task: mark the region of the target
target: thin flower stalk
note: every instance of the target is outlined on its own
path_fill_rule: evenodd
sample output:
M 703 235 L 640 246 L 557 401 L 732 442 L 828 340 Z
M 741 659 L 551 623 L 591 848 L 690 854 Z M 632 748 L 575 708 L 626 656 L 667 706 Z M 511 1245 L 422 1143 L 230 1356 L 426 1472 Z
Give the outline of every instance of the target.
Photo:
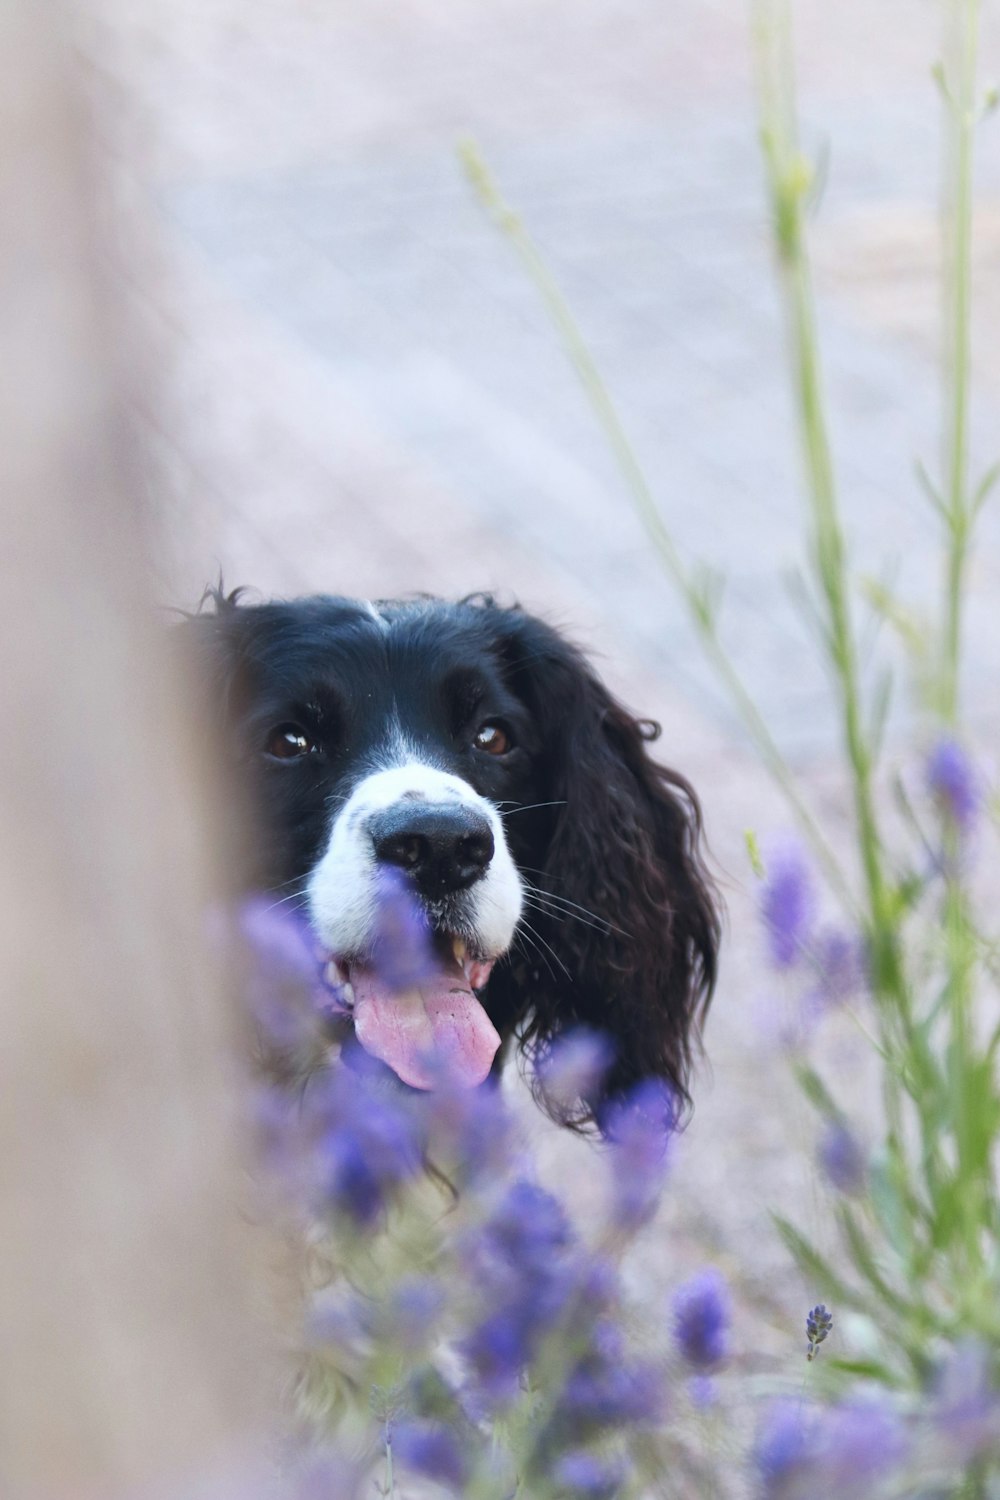
M 473 189 L 517 253 L 543 301 L 574 370 L 621 471 L 633 505 L 669 577 L 688 610 L 690 618 L 709 659 L 738 712 L 768 772 L 785 797 L 802 832 L 807 837 L 831 885 L 848 906 L 853 905 L 853 895 L 833 851 L 796 785 L 795 779 L 768 726 L 720 640 L 716 622 L 717 588 L 705 577 L 698 578 L 686 569 L 622 422 L 616 406 L 583 335 L 553 275 L 517 212 L 507 203 L 476 143 L 467 137 L 460 145 L 460 158 Z
M 845 748 L 850 765 L 860 853 L 868 899 L 873 975 L 876 991 L 904 1008 L 908 1000 L 891 912 L 891 895 L 883 868 L 882 842 L 873 789 L 873 757 L 863 723 L 856 639 L 848 599 L 847 563 L 823 398 L 811 273 L 803 222 L 814 176 L 799 147 L 787 0 L 759 0 L 756 21 L 762 135 L 792 351 L 812 528 L 812 559 L 826 609 L 825 636 L 840 694 Z
M 977 65 L 980 0 L 952 0 L 947 17 L 949 63 L 937 72 L 947 114 L 947 160 L 944 200 L 944 239 L 946 260 L 945 395 L 945 433 L 944 468 L 946 487 L 943 515 L 947 537 L 945 596 L 946 600 L 941 669 L 941 714 L 947 725 L 956 725 L 959 708 L 963 586 L 975 513 L 969 493 L 969 398 L 971 367 L 973 177 L 975 133 L 980 113 L 977 98 Z

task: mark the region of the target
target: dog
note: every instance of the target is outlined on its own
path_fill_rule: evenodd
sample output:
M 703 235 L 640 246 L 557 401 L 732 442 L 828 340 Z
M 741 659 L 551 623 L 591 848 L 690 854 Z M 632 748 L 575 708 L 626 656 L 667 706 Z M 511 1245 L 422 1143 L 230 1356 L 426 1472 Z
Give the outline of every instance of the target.
M 443 1049 L 458 1080 L 471 1088 L 496 1075 L 514 1047 L 537 1057 L 578 1026 L 606 1037 L 612 1059 L 597 1096 L 586 1101 L 583 1123 L 600 1120 L 602 1108 L 646 1078 L 661 1078 L 686 1107 L 693 1047 L 714 987 L 720 932 L 720 905 L 706 864 L 700 805 L 688 781 L 649 755 L 660 726 L 631 714 L 612 697 L 580 651 L 544 620 L 480 594 L 453 603 L 431 598 L 375 602 L 323 596 L 253 604 L 218 587 L 182 627 L 193 640 L 228 767 L 254 808 L 255 834 L 241 882 L 300 903 L 325 954 L 332 1013 L 347 1014 L 353 1041 L 413 1089 L 433 1086 L 429 1055 Z M 384 983 L 373 957 L 380 890 L 387 875 L 406 888 L 433 937 L 431 970 L 405 991 Z

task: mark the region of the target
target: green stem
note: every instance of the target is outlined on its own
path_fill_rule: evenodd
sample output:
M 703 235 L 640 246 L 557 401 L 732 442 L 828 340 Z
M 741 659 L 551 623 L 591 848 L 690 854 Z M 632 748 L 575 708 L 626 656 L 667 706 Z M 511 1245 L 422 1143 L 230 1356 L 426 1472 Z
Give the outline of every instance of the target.
M 949 122 L 945 215 L 946 284 L 949 290 L 945 339 L 947 373 L 945 426 L 946 522 L 948 534 L 945 588 L 946 597 L 941 682 L 941 714 L 947 724 L 954 726 L 958 715 L 963 586 L 973 519 L 969 497 L 969 395 L 971 364 L 972 241 L 974 135 L 977 123 L 976 80 L 980 0 L 951 0 L 949 23 L 950 69 L 942 69 L 941 76 Z
M 947 537 L 944 616 L 940 670 L 940 712 L 945 725 L 954 730 L 959 719 L 963 588 L 974 521 L 974 504 L 969 491 L 969 398 L 971 375 L 972 257 L 974 137 L 978 121 L 977 74 L 980 0 L 949 0 L 945 57 L 938 74 L 947 112 L 948 145 L 944 201 L 945 283 L 947 291 L 945 336 L 946 370 L 943 467 L 945 475 L 943 511 Z M 983 1163 L 977 1145 L 976 1099 L 967 1086 L 978 1065 L 971 1015 L 973 1001 L 974 939 L 967 897 L 959 867 L 960 853 L 956 831 L 946 831 L 947 882 L 944 911 L 949 1001 L 948 1086 L 956 1139 L 957 1179 L 962 1185 L 960 1210 L 969 1276 L 981 1267 L 980 1222 L 990 1187 L 983 1179 Z
M 391 1434 L 390 1419 L 386 1416 L 385 1423 L 385 1488 L 384 1493 L 388 1500 L 392 1500 L 395 1495 L 393 1455 Z
M 789 11 L 785 0 L 760 0 L 757 17 L 758 74 L 766 167 L 774 217 L 794 369 L 811 523 L 813 564 L 826 608 L 826 641 L 840 697 L 845 747 L 852 773 L 852 789 L 860 855 L 866 888 L 873 980 L 877 995 L 890 997 L 901 1010 L 907 1004 L 890 891 L 883 868 L 882 846 L 872 782 L 873 760 L 864 728 L 856 642 L 849 604 L 846 553 L 840 521 L 832 456 L 823 399 L 811 273 L 805 234 L 805 209 L 812 182 L 811 168 L 799 149 Z
M 610 394 L 577 323 L 550 270 L 518 215 L 506 203 L 476 144 L 467 138 L 459 145 L 461 160 L 478 196 L 512 244 L 543 301 L 571 363 L 620 468 L 637 513 L 670 578 L 687 607 L 691 619 L 712 664 L 741 717 L 769 774 L 782 792 L 802 832 L 807 837 L 829 881 L 849 910 L 855 904 L 850 888 L 825 837 L 800 794 L 792 774 L 767 725 L 721 643 L 705 596 L 688 575 Z

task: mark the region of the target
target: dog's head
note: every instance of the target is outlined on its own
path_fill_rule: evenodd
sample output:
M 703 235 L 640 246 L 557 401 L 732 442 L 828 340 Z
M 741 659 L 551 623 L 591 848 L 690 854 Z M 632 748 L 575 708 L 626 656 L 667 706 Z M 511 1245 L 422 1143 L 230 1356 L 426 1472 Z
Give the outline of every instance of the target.
M 692 1036 L 713 986 L 720 921 L 700 852 L 701 826 L 697 800 L 686 781 L 649 758 L 656 725 L 632 717 L 609 695 L 579 652 L 546 623 L 483 596 L 453 604 L 430 600 L 373 604 L 327 597 L 251 606 L 221 594 L 184 628 L 194 633 L 222 721 L 225 747 L 260 812 L 248 882 L 300 897 L 328 957 L 332 992 L 352 1006 L 356 1039 L 412 1086 L 429 1086 L 427 1053 L 437 1045 L 468 1084 L 482 1082 L 507 1036 L 541 1052 L 573 1026 L 585 1025 L 609 1038 L 614 1056 L 602 1099 L 650 1075 L 663 1077 L 684 1099 Z M 376 958 L 380 903 L 387 879 L 405 886 L 433 934 L 433 963 L 417 982 L 402 990 L 383 981 Z M 588 1101 L 588 1112 L 600 1113 L 601 1098 Z

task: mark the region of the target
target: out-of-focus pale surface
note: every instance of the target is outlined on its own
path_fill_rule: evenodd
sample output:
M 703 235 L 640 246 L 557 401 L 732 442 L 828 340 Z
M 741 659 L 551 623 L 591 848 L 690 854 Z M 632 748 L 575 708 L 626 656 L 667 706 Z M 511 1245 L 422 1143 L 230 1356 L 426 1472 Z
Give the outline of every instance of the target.
M 87 118 L 69 62 L 62 8 L 12 0 L 0 13 L 0 194 L 5 207 L 0 249 L 0 319 L 5 333 L 0 399 L 0 1032 L 0 1492 L 20 1500 L 78 1500 L 199 1493 L 196 1482 L 215 1483 L 214 1494 L 253 1492 L 253 1466 L 267 1431 L 263 1344 L 249 1311 L 255 1272 L 240 1207 L 244 1185 L 234 1089 L 235 1032 L 203 930 L 209 893 L 208 820 L 193 749 L 159 629 L 151 617 L 107 306 L 101 302 Z

